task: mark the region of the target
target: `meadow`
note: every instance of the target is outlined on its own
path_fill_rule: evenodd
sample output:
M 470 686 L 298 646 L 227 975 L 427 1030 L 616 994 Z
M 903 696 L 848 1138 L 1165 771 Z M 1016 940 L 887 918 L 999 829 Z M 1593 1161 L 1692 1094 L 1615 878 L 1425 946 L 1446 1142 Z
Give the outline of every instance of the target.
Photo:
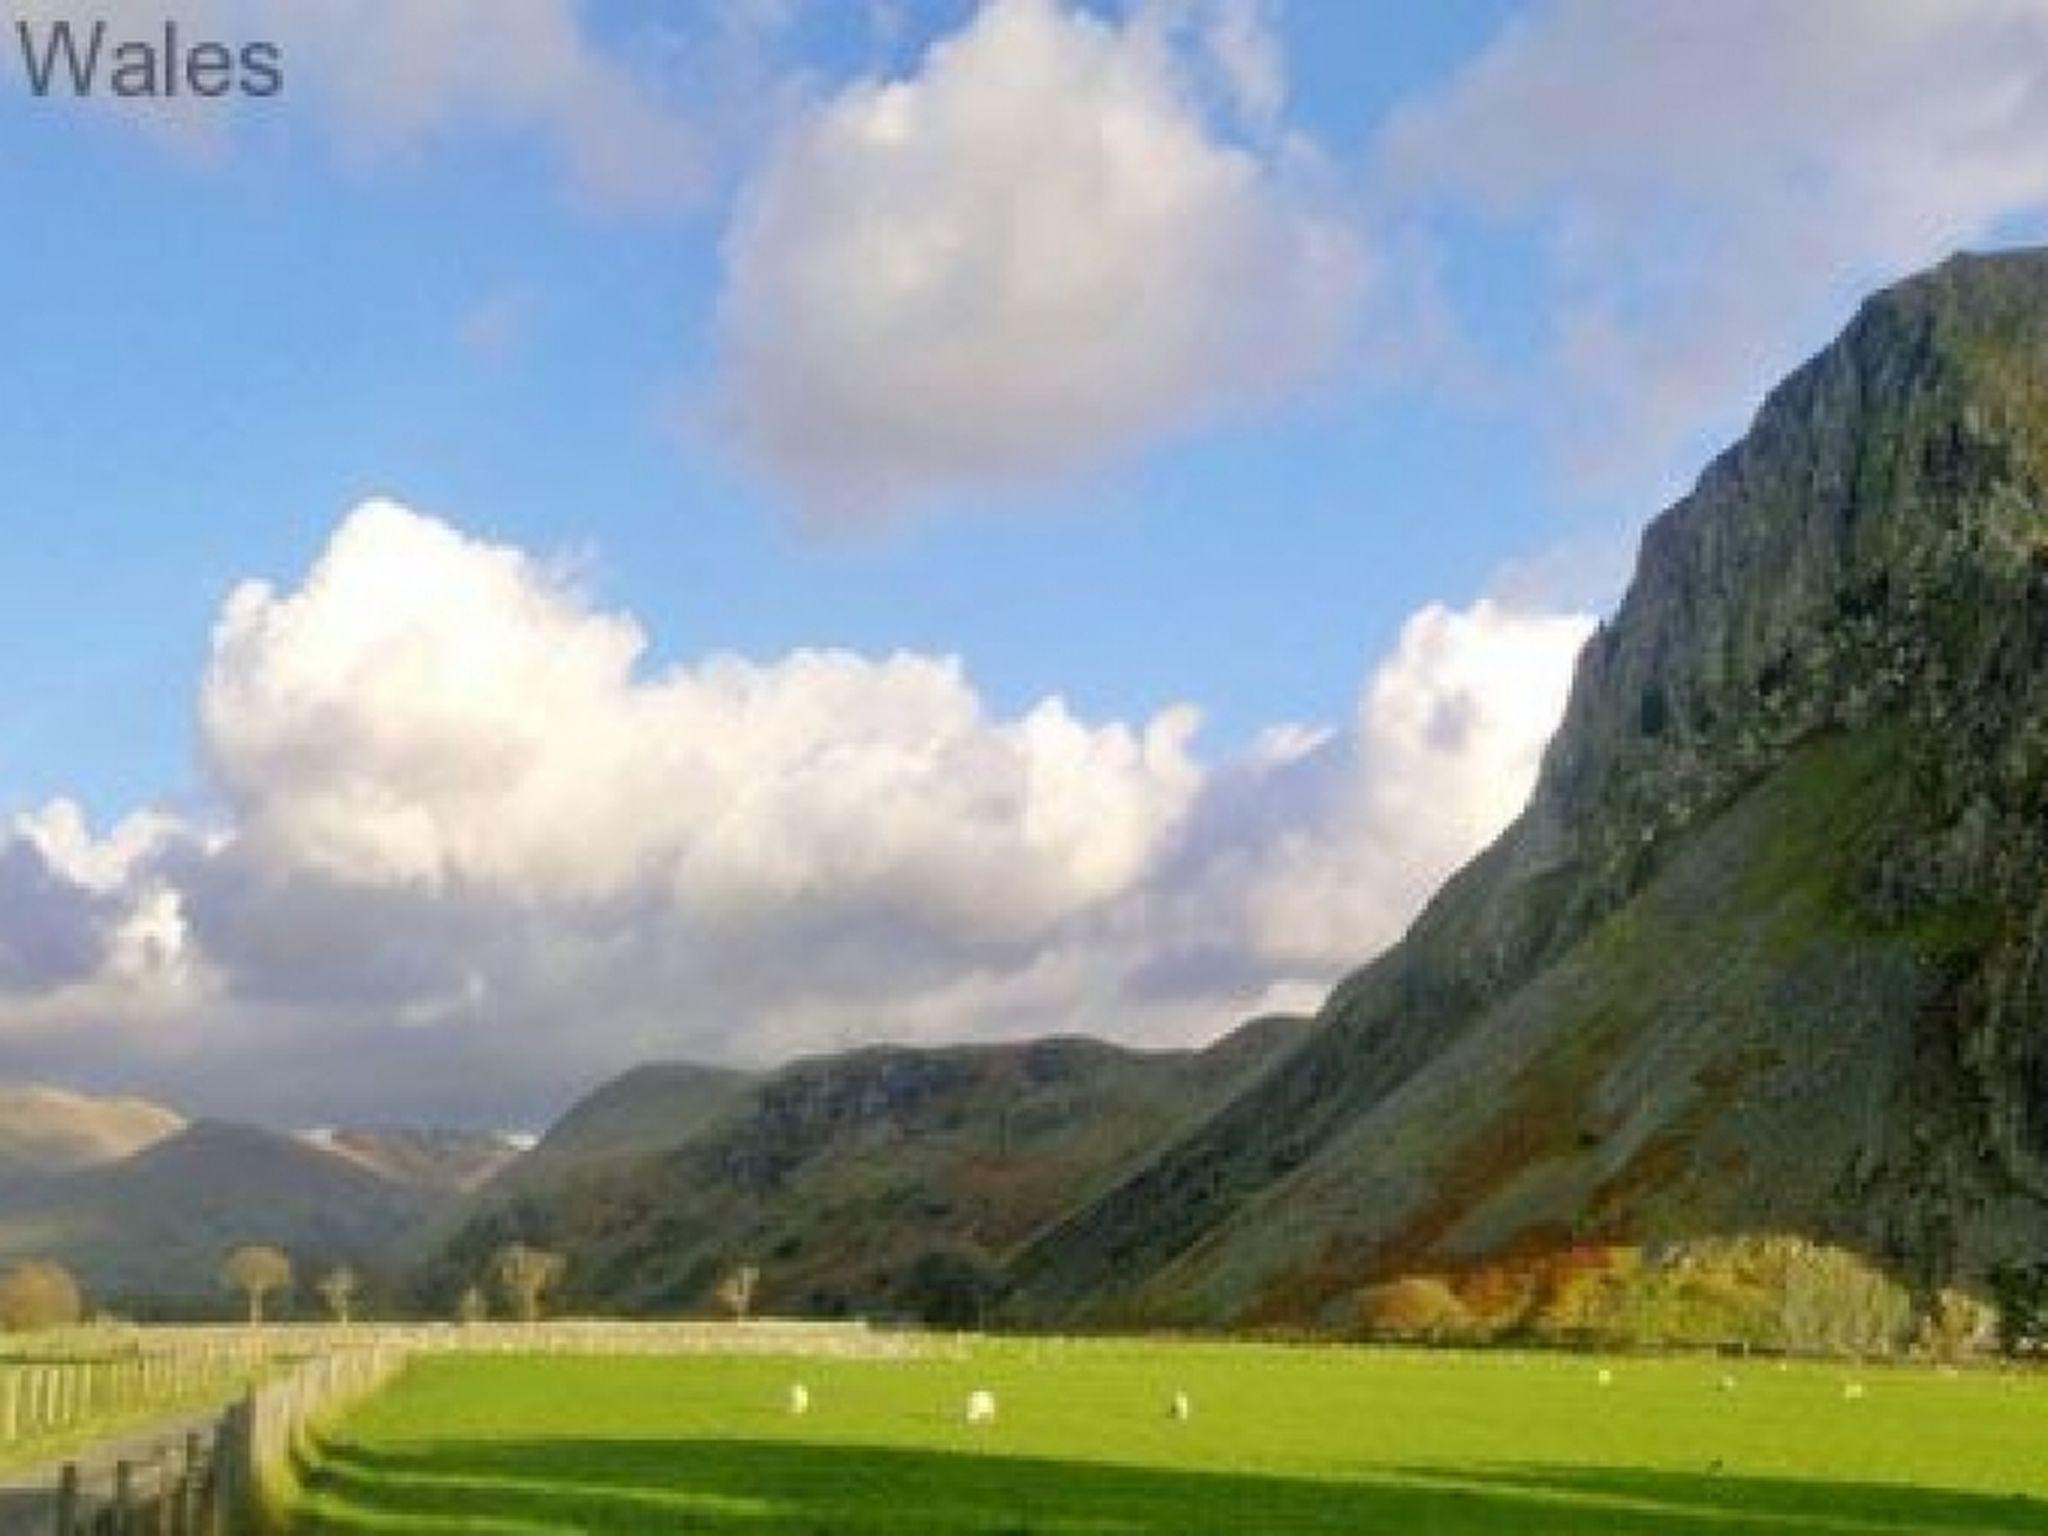
M 393 1388 L 331 1430 L 292 1527 L 307 1532 L 726 1533 L 736 1536 L 1052 1536 L 1056 1533 L 1269 1533 L 2048 1532 L 2048 1380 L 2011 1373 L 1833 1365 L 1172 1343 L 986 1341 L 954 1359 L 600 1358 L 471 1355 L 417 1358 Z M 977 1387 L 998 1399 L 994 1424 L 968 1425 L 963 1406 Z M 1187 1393 L 1193 1414 L 1180 1423 L 1167 1410 L 1174 1392 Z M 811 1410 L 793 1415 L 788 1391 L 801 1381 Z

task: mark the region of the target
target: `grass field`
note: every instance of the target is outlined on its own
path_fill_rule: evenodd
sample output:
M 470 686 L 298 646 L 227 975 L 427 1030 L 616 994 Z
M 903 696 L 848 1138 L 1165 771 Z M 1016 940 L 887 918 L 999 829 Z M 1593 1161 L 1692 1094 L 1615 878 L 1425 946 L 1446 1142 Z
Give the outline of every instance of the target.
M 1001 1342 L 978 1345 L 968 1360 L 898 1361 L 429 1358 L 337 1432 L 301 1506 L 301 1529 L 323 1532 L 705 1532 L 752 1536 L 1192 1533 L 2048 1532 L 2048 1380 L 1973 1373 L 1536 1356 L 1187 1345 Z M 962 1420 L 966 1393 L 982 1385 L 998 1396 L 999 1422 L 971 1428 Z M 810 1414 L 793 1418 L 784 1403 L 799 1379 L 813 1395 Z M 1192 1420 L 1173 1423 L 1166 1404 L 1177 1388 L 1191 1394 Z

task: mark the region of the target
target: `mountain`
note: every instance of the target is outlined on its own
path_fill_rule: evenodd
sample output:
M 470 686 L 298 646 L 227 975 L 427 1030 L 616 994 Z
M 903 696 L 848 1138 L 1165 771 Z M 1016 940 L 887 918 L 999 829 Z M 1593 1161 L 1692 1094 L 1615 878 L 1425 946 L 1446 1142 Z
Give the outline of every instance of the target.
M 1855 1248 L 1924 1289 L 2048 1251 L 2048 253 L 1957 258 L 1868 301 L 1842 336 L 1770 394 L 1747 435 L 1647 530 L 1626 599 L 1580 655 L 1569 705 L 1529 806 L 1500 839 L 1448 882 L 1400 943 L 1343 983 L 1300 1048 L 1245 1092 L 1029 1245 L 1011 1271 L 1035 1317 L 1340 1323 L 1368 1280 L 1579 1243 L 1787 1231 Z
M 395 1127 L 343 1128 L 306 1132 L 301 1139 L 319 1150 L 351 1161 L 393 1183 L 432 1194 L 454 1196 L 477 1190 L 522 1156 L 520 1146 L 501 1134 Z
M 35 1084 L 0 1083 L 0 1184 L 122 1159 L 181 1130 L 186 1122 L 175 1112 L 142 1100 L 130 1098 L 98 1098 Z
M 1242 1089 L 1303 1037 L 1304 1020 L 1264 1020 L 1204 1051 L 1139 1052 L 1085 1039 L 934 1049 L 880 1047 L 798 1062 L 764 1078 L 714 1084 L 674 1068 L 628 1075 L 571 1112 L 549 1141 L 580 1141 L 618 1109 L 675 1094 L 704 1111 L 694 1124 L 670 1118 L 675 1139 L 664 1151 L 615 1154 L 481 1208 L 453 1237 L 428 1271 L 427 1289 L 442 1302 L 481 1272 L 495 1248 L 516 1237 L 570 1254 L 565 1303 L 607 1310 L 642 1311 L 705 1307 L 728 1269 L 749 1262 L 763 1269 L 763 1306 L 810 1313 L 912 1313 L 949 1321 L 972 1321 L 1000 1291 L 1002 1262 L 1041 1227 L 1117 1178 L 1168 1138 Z
M 572 1106 L 533 1147 L 503 1168 L 491 1182 L 490 1193 L 497 1196 L 538 1192 L 610 1163 L 628 1161 L 687 1143 L 733 1105 L 757 1079 L 742 1071 L 678 1062 L 646 1063 L 613 1079 Z
M 391 1250 L 434 1209 L 433 1196 L 292 1137 L 232 1124 L 201 1120 L 123 1160 L 52 1175 L 0 1196 L 0 1263 L 29 1258 L 55 1258 L 75 1270 L 96 1302 L 221 1302 L 220 1263 L 227 1248 L 246 1242 L 273 1243 L 290 1251 L 303 1279 L 337 1259 L 366 1266 Z

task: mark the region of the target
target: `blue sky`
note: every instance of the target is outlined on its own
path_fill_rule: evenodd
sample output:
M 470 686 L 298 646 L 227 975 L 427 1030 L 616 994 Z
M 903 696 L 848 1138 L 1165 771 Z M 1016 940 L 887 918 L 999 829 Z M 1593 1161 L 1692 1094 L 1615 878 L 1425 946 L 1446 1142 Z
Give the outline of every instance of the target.
M 711 1 L 683 8 L 610 0 L 187 0 L 191 33 L 281 44 L 285 94 L 217 111 L 33 98 L 0 54 L 1 651 L 12 686 L 0 743 L 0 1069 L 288 1120 L 381 1109 L 483 1123 L 535 1122 L 577 1085 L 650 1053 L 754 1060 L 867 1038 L 986 1038 L 1073 1027 L 1144 1042 L 1206 1038 L 1255 1006 L 1302 1005 L 1379 947 L 1525 797 L 1585 627 L 1618 593 L 1639 528 L 1864 292 L 1960 247 L 2038 238 L 2048 197 L 2046 19 L 2029 5 L 1555 0 L 1417 6 L 1330 0 Z M 17 9 L 38 26 L 84 7 L 43 0 Z
M 538 146 L 520 134 L 466 133 L 364 171 L 316 137 L 257 122 L 228 155 L 185 155 L 105 117 L 27 99 L 5 95 L 0 194 L 20 234 L 0 250 L 6 292 L 0 426 L 17 563 L 0 619 L 0 646 L 37 686 L 0 721 L 0 800 L 15 805 L 71 793 L 104 816 L 194 785 L 192 700 L 215 607 L 234 581 L 302 571 L 346 508 L 370 491 L 396 495 L 479 533 L 538 549 L 588 552 L 597 589 L 644 618 L 665 656 L 723 648 L 770 656 L 802 643 L 959 652 L 995 700 L 1014 706 L 1060 691 L 1091 715 L 1141 713 L 1177 699 L 1199 701 L 1220 749 L 1274 720 L 1340 718 L 1363 666 L 1423 600 L 1475 596 L 1501 560 L 1544 544 L 1575 511 L 1517 425 L 1344 369 L 1297 401 L 1037 487 L 949 493 L 926 517 L 891 535 L 806 536 L 774 488 L 757 484 L 684 426 L 678 400 L 710 380 L 724 195 L 702 206 L 642 213 L 579 208 Z M 1485 41 L 1497 9 L 1322 6 L 1287 13 L 1298 117 L 1338 155 L 1362 160 L 1376 115 Z M 465 328 L 497 308 L 519 335 L 499 351 L 464 344 Z M 1517 285 L 1511 264 L 1488 259 L 1476 283 Z M 823 69 L 863 50 L 825 47 Z

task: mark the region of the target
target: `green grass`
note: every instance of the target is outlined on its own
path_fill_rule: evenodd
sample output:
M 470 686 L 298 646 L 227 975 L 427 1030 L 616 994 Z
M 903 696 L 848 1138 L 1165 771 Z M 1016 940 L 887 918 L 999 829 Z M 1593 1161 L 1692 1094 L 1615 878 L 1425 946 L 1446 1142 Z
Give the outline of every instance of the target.
M 1060 1344 L 981 1344 L 967 1360 L 900 1363 L 726 1359 L 440 1358 L 418 1362 L 395 1388 L 343 1425 L 310 1483 L 295 1529 L 324 1532 L 638 1533 L 688 1531 L 754 1536 L 1126 1535 L 1215 1533 L 2048 1532 L 2048 1381 L 1990 1374 L 1620 1359 L 1603 1388 L 1596 1361 L 1575 1357 L 1116 1343 Z M 984 1384 L 999 1395 L 1000 1422 L 977 1430 L 961 1422 L 965 1393 Z M 783 1408 L 789 1383 L 806 1382 L 815 1407 L 800 1420 Z M 1177 1387 L 1194 1398 L 1192 1422 L 1172 1423 L 1165 1404 Z M 1841 1388 L 1853 1377 L 1867 1396 L 1846 1401 Z

